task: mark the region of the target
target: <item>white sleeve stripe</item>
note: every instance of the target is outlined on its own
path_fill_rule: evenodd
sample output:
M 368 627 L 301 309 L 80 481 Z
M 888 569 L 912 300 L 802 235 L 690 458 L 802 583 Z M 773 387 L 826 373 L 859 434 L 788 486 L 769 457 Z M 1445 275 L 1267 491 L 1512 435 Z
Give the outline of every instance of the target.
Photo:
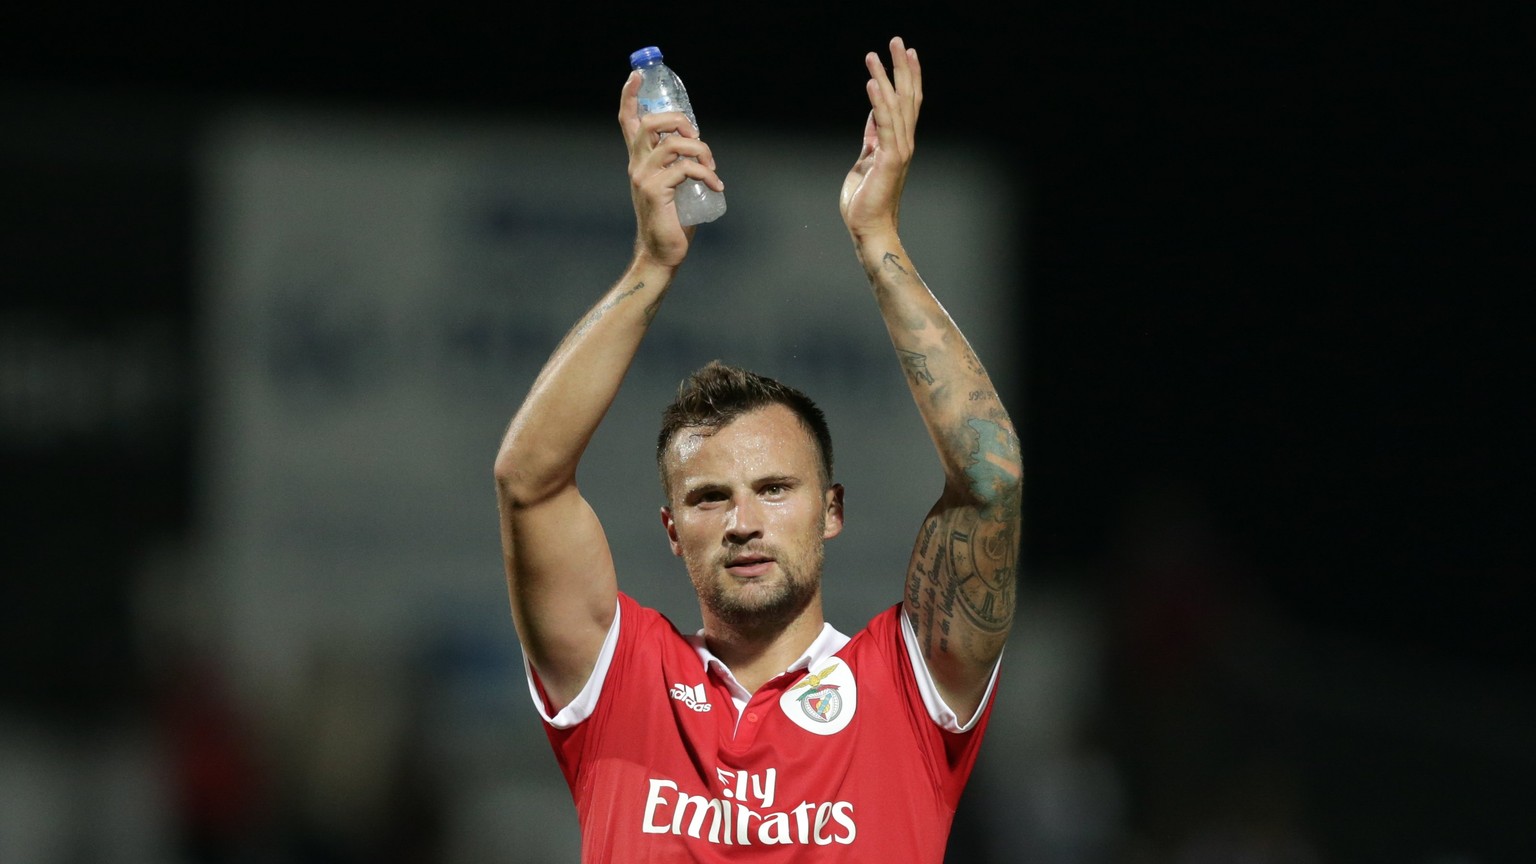
M 615 651 L 620 627 L 621 609 L 616 600 L 615 615 L 591 674 L 576 697 L 553 716 L 548 715 L 546 706 L 539 695 L 532 668 L 524 652 L 523 664 L 530 694 L 540 716 L 548 723 L 558 729 L 568 729 L 590 717 L 598 699 Z
M 944 730 L 956 733 L 970 731 L 982 713 L 982 709 L 990 699 L 996 682 L 1001 660 L 1001 653 L 994 664 L 985 692 L 976 712 L 962 725 L 956 714 L 945 702 L 940 694 L 918 646 L 918 640 L 907 614 L 903 611 L 897 615 L 901 619 L 903 642 L 929 717 Z

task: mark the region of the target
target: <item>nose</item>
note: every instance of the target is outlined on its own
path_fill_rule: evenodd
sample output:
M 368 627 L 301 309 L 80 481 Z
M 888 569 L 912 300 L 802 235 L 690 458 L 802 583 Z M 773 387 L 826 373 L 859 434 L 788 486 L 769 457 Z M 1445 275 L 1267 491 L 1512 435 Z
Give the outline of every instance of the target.
M 726 538 L 728 542 L 738 545 L 762 536 L 762 515 L 761 504 L 754 495 L 739 496 L 731 510 L 731 514 L 726 527 Z

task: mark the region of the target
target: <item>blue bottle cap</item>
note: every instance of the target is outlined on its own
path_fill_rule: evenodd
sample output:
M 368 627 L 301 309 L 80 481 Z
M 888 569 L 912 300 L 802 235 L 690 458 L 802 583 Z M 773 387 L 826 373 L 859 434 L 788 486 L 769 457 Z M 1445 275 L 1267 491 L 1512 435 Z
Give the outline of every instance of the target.
M 662 53 L 658 47 L 648 46 L 632 52 L 630 56 L 630 63 L 633 69 L 638 69 L 652 65 L 662 60 Z

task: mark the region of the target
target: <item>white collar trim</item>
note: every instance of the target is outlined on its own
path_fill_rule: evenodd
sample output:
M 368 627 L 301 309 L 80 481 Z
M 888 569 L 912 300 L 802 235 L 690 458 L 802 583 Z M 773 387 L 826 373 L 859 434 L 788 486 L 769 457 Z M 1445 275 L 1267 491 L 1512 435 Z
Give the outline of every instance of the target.
M 850 641 L 850 637 L 835 629 L 830 623 L 824 622 L 821 631 L 801 655 L 785 669 L 786 673 L 807 668 L 837 653 Z M 738 681 L 727 665 L 709 650 L 705 642 L 704 632 L 701 628 L 697 633 L 687 638 L 707 669 L 717 672 L 726 683 L 738 708 L 742 709 L 752 696 Z

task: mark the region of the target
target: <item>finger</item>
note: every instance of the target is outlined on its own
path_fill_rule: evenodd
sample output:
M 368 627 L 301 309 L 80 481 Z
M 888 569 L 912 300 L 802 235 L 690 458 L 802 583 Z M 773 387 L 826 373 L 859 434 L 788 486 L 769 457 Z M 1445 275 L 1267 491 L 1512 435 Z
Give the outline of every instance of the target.
M 876 54 L 871 53 L 865 60 L 871 71 L 871 79 L 878 83 L 880 98 L 887 101 L 889 109 L 889 117 L 892 122 L 910 126 L 915 114 L 910 95 L 912 74 L 909 65 L 910 58 L 900 37 L 894 37 L 891 41 L 891 70 L 888 75 Z
M 711 168 L 716 167 L 710 146 L 700 139 L 685 137 L 681 135 L 668 135 L 656 145 L 651 156 L 659 164 L 670 164 L 675 160 L 682 157 L 690 157 Z
M 640 119 L 641 124 L 655 139 L 667 134 L 675 133 L 688 138 L 698 138 L 698 131 L 688 119 L 686 115 L 679 111 L 669 111 L 643 115 Z
M 901 136 L 906 149 L 910 150 L 921 100 L 921 71 L 916 59 L 916 51 L 906 47 L 903 39 L 898 36 L 890 39 L 891 64 L 893 87 L 890 97 L 892 105 L 892 117 L 897 125 L 892 130 L 893 134 Z
M 866 83 L 866 91 L 871 104 L 872 111 L 871 115 L 879 142 L 888 146 L 892 141 L 892 128 L 896 119 L 893 113 L 895 91 L 877 54 L 869 51 L 864 58 L 871 77 Z
M 901 119 L 897 111 L 894 93 L 888 81 L 883 81 L 872 78 L 865 85 L 872 108 L 870 116 L 871 122 L 866 125 L 866 142 L 873 138 L 872 143 L 882 149 L 891 150 L 896 147 L 898 131 Z
M 906 48 L 907 65 L 909 72 L 909 85 L 913 109 L 913 119 L 915 120 L 923 99 L 922 76 L 921 65 L 915 48 Z
M 702 162 L 692 159 L 681 159 L 673 163 L 674 168 L 681 171 L 687 178 L 701 181 L 707 186 L 718 191 L 724 191 L 724 182 L 712 168 Z
M 901 37 L 897 36 L 890 39 L 889 46 L 893 84 L 895 91 L 901 95 L 905 95 L 909 92 L 910 78 L 905 47 Z
M 882 92 L 895 92 L 883 64 L 876 52 L 866 52 L 865 63 L 870 75 L 870 80 L 878 86 Z
M 699 180 L 716 191 L 724 191 L 724 183 L 715 171 L 692 159 L 678 159 L 649 175 L 640 184 L 651 195 L 659 196 L 675 194 L 675 189 L 687 179 Z
M 637 93 L 641 82 L 641 74 L 637 71 L 631 71 L 621 90 L 621 96 L 618 114 L 618 120 L 626 138 L 632 138 L 639 116 Z
M 873 108 L 868 114 L 861 144 L 861 152 L 867 153 L 872 150 L 878 139 L 878 129 Z
M 909 126 L 915 123 L 922 100 L 921 68 L 917 58 L 916 50 L 905 46 L 904 40 L 900 36 L 891 38 L 890 44 L 892 77 L 898 110 Z
M 910 106 L 912 116 L 915 120 L 916 109 L 921 105 L 922 92 L 921 69 L 916 50 L 906 46 L 900 37 L 894 37 L 890 44 L 895 91 L 903 97 L 903 106 Z

